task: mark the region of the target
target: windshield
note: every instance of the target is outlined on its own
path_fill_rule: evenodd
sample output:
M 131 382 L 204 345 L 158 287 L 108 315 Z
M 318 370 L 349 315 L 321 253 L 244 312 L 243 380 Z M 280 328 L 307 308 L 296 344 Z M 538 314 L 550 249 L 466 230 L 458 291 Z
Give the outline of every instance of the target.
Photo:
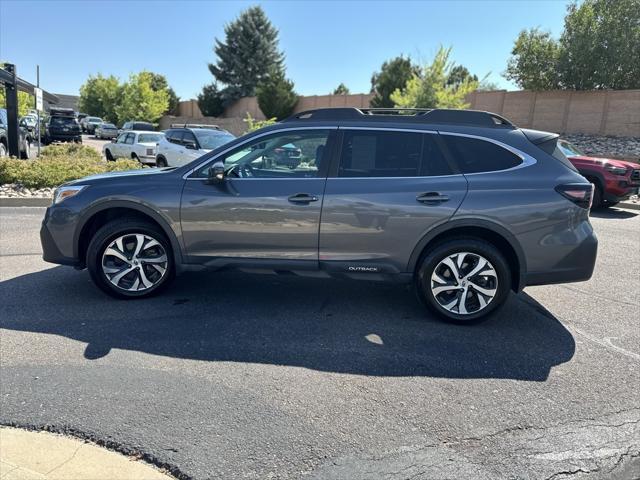
M 153 130 L 153 125 L 149 123 L 144 123 L 136 122 L 138 123 L 133 123 L 132 128 L 132 129 L 137 130 Z
M 102 119 L 97 117 L 89 117 L 88 120 L 90 122 L 102 122 Z
M 214 149 L 220 146 L 229 142 L 235 138 L 234 136 L 226 132 L 222 132 L 213 130 L 202 130 L 194 129 L 193 132 L 197 138 L 200 145 L 200 148 L 210 150 Z
M 558 146 L 566 156 L 579 156 L 584 155 L 584 153 L 576 147 L 568 142 L 564 141 L 559 141 Z
M 103 123 L 101 126 L 102 129 L 114 129 L 116 128 L 115 125 L 108 123 Z
M 156 143 L 160 141 L 160 139 L 164 136 L 161 134 L 140 134 L 138 138 L 138 143 Z
M 51 117 L 51 125 L 58 126 L 65 126 L 72 125 L 76 123 L 75 119 L 72 117 Z

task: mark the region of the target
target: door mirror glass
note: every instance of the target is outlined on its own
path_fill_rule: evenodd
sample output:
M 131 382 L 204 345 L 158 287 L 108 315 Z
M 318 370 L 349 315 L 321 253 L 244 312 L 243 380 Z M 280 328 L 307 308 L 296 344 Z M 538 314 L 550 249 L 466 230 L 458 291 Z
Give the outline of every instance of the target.
M 187 149 L 191 149 L 196 150 L 197 148 L 195 141 L 189 140 L 184 140 L 184 145 Z
M 225 167 L 223 162 L 218 161 L 211 166 L 208 171 L 208 179 L 209 183 L 222 183 L 225 178 Z

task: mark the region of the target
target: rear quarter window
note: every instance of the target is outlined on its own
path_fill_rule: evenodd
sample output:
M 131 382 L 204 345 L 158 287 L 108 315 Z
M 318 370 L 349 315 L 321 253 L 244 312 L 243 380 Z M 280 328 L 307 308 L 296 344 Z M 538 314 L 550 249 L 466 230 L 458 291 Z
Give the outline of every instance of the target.
M 523 160 L 517 155 L 501 146 L 486 140 L 455 135 L 443 134 L 441 136 L 446 146 L 456 161 L 462 173 L 479 173 L 506 170 L 522 164 Z

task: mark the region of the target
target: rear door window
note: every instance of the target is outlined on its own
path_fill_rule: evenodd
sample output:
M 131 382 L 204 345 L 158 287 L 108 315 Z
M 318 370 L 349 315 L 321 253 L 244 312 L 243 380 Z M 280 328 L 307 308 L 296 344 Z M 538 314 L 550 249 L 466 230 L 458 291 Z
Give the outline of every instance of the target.
M 452 155 L 455 159 L 462 173 L 476 173 L 497 171 L 509 169 L 520 165 L 523 161 L 519 156 L 501 146 L 489 141 L 480 139 L 456 135 L 442 134 L 441 137 Z
M 363 130 L 345 130 L 343 137 L 340 166 L 338 173 L 338 177 L 410 177 L 447 175 L 453 173 L 441 152 L 433 135 L 415 132 Z

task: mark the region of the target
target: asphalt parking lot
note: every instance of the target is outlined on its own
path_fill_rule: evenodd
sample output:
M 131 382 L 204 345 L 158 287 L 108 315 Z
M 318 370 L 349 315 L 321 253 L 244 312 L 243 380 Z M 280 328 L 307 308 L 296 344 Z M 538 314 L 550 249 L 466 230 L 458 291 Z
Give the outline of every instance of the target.
M 110 143 L 112 140 L 100 139 L 96 138 L 92 133 L 91 135 L 84 133 L 86 134 L 82 134 L 82 144 L 92 147 L 102 155 L 102 148 L 105 143 Z
M 44 208 L 0 208 L 0 328 L 0 423 L 48 429 L 89 438 L 165 466 L 180 478 L 216 478 L 421 479 L 466 478 L 483 479 L 640 478 L 640 212 L 619 210 L 595 214 L 592 220 L 601 244 L 594 277 L 586 283 L 531 288 L 509 300 L 504 309 L 482 324 L 468 328 L 443 324 L 426 314 L 405 287 L 372 283 L 252 275 L 236 273 L 190 274 L 180 277 L 165 295 L 148 300 L 115 301 L 93 288 L 87 272 L 43 263 L 37 234 Z

